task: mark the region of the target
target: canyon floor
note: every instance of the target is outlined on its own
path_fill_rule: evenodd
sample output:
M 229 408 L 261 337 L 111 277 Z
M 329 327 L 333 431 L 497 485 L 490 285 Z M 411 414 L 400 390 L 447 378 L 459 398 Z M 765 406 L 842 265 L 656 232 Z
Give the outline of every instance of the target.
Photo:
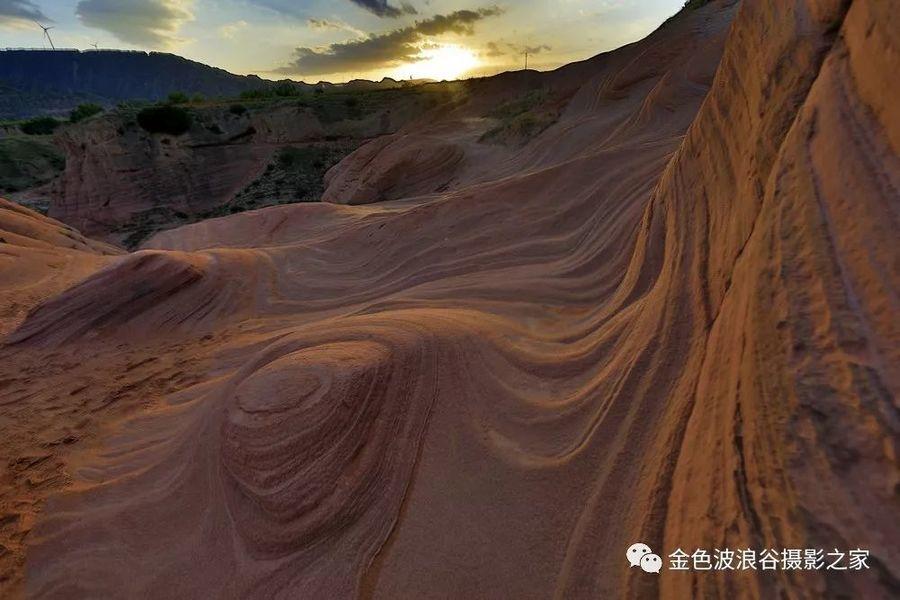
M 202 221 L 155 234 L 132 253 L 8 201 L 0 209 L 0 596 L 47 598 L 823 598 L 892 598 L 900 594 L 900 244 L 900 111 L 895 74 L 900 68 L 900 6 L 878 0 L 716 0 L 683 11 L 644 40 L 549 73 L 510 73 L 460 86 L 453 100 L 356 149 L 326 174 L 323 202 L 280 205 Z M 865 570 L 690 571 L 650 574 L 629 567 L 625 549 L 640 540 L 664 557 L 678 548 L 865 548 L 871 553 Z

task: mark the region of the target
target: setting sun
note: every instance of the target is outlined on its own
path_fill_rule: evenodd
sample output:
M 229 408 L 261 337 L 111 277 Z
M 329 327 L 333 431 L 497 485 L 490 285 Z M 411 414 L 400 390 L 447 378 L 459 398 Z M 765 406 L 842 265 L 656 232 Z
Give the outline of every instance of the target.
M 402 79 L 412 78 L 416 79 L 451 80 L 460 78 L 480 63 L 477 57 L 470 49 L 461 46 L 448 44 L 422 48 L 420 55 L 422 59 L 399 69 L 398 74 Z

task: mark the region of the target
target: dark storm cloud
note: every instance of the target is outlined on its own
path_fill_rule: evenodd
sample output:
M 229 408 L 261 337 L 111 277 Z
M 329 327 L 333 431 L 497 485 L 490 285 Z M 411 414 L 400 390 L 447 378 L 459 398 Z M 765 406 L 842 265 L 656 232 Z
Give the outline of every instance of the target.
M 399 8 L 389 4 L 387 0 L 349 0 L 353 3 L 367 10 L 380 17 L 396 18 L 406 14 L 417 14 L 416 9 L 407 2 L 402 2 Z
M 452 33 L 470 36 L 474 31 L 474 25 L 480 20 L 501 14 L 503 10 L 495 6 L 476 10 L 461 10 L 445 15 L 439 15 L 417 22 L 413 25 L 382 34 L 372 34 L 362 39 L 333 44 L 324 49 L 296 48 L 294 62 L 278 70 L 284 74 L 317 75 L 353 71 L 364 71 L 417 60 L 419 56 L 418 44 L 424 37 Z
M 81 0 L 76 7 L 76 14 L 85 25 L 105 30 L 125 42 L 140 46 L 163 47 L 175 41 L 174 35 L 183 22 L 191 18 L 190 12 L 185 9 L 178 0 Z
M 10 20 L 19 20 L 48 21 L 48 18 L 37 4 L 28 0 L 0 0 L 0 22 Z

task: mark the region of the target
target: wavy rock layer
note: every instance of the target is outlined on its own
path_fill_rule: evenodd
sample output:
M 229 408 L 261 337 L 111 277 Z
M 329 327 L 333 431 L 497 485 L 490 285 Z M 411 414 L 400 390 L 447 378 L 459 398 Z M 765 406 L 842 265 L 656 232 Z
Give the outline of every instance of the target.
M 125 258 L 44 304 L 11 335 L 12 363 L 85 357 L 69 376 L 95 377 L 112 344 L 129 366 L 115 373 L 144 396 L 140 411 L 65 460 L 75 483 L 52 497 L 30 541 L 26 590 L 35 597 L 533 598 L 662 597 L 893 597 L 900 583 L 897 511 L 899 249 L 897 245 L 900 117 L 886 74 L 900 68 L 896 6 L 873 0 L 763 0 L 742 3 L 719 1 L 685 12 L 639 43 L 546 76 L 569 99 L 559 121 L 519 151 L 463 160 L 450 191 L 422 198 L 362 206 L 289 206 L 197 224 L 156 237 L 150 250 Z M 638 539 L 665 553 L 681 548 L 870 548 L 868 571 L 710 573 L 665 571 L 657 578 L 628 568 L 623 552 Z M 129 375 L 141 355 L 179 359 L 175 389 L 160 389 L 149 374 Z M 398 158 L 386 145 L 357 176 L 377 178 Z M 38 406 L 52 396 L 53 383 L 34 380 L 23 403 Z M 460 114 L 450 113 L 428 133 L 455 131 Z M 120 285 L 150 299 L 132 301 Z
M 398 134 L 382 138 L 365 145 L 348 157 L 346 166 L 332 169 L 326 176 L 327 188 L 322 201 L 350 204 L 364 204 L 416 196 L 446 189 L 456 173 L 464 156 L 463 149 L 451 142 Z

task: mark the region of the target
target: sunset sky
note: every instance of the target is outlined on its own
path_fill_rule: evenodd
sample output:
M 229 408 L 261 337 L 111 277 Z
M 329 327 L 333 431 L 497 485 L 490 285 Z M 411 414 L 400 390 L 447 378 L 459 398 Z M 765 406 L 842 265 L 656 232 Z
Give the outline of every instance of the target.
M 263 77 L 340 81 L 362 77 L 376 80 L 383 77 L 448 79 L 494 73 L 522 67 L 526 49 L 529 53 L 529 68 L 548 69 L 641 39 L 682 6 L 685 0 L 474 0 L 0 0 L 0 47 L 41 47 L 43 34 L 33 20 L 54 26 L 50 32 L 57 47 L 89 48 L 93 42 L 101 47 L 168 51 L 240 74 L 256 73 Z

